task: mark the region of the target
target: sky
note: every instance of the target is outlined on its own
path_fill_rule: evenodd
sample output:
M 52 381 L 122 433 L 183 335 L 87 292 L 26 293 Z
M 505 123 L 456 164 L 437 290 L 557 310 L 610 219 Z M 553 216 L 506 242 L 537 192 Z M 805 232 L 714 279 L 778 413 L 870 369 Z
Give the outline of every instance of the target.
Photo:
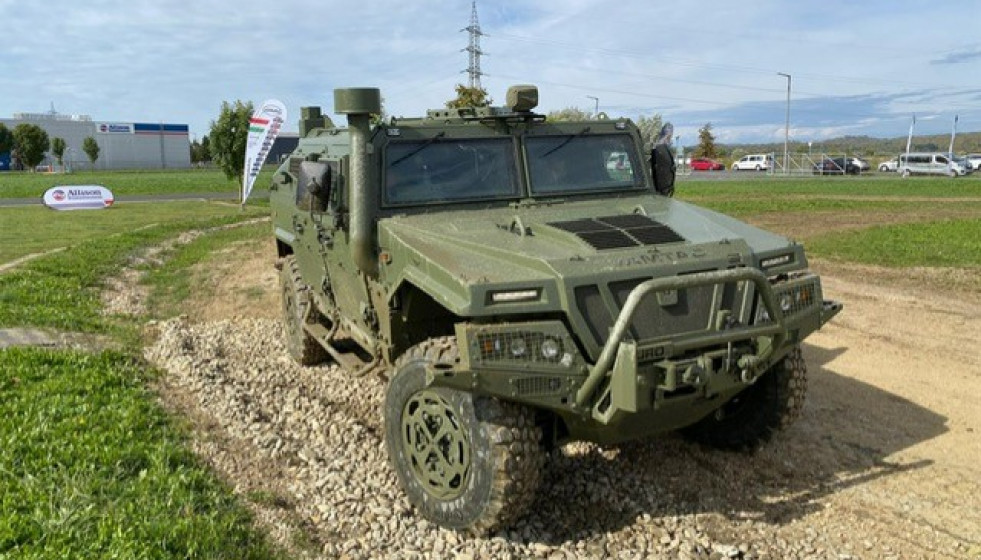
M 785 130 L 788 80 L 790 85 L 790 141 L 811 142 L 842 136 L 905 137 L 916 114 L 915 135 L 949 134 L 958 115 L 957 131 L 981 131 L 981 7 L 976 0 L 916 1 L 675 0 L 565 0 L 561 2 L 522 0 L 478 0 L 482 84 L 496 104 L 502 104 L 510 84 L 537 84 L 541 113 L 571 107 L 632 118 L 657 114 L 673 124 L 681 145 L 697 142 L 697 130 L 709 122 L 718 143 L 783 142 Z M 418 116 L 454 97 L 454 85 L 467 82 L 470 0 L 297 1 L 45 0 L 30 2 L 0 0 L 0 114 L 56 112 L 89 115 L 97 122 L 159 122 L 189 125 L 192 139 L 207 134 L 224 101 L 250 101 L 257 106 L 270 97 L 285 102 L 294 132 L 300 107 L 318 105 L 332 116 L 334 87 L 379 87 L 388 116 Z

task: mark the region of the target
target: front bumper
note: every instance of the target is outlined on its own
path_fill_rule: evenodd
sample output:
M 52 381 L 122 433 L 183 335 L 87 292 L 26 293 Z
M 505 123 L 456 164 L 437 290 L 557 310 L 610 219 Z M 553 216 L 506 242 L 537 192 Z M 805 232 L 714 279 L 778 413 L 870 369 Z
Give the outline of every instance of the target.
M 631 415 L 650 421 L 650 413 L 662 408 L 666 413 L 679 402 L 715 401 L 719 404 L 699 404 L 698 408 L 717 406 L 756 380 L 797 343 L 841 311 L 840 303 L 822 300 L 819 277 L 805 272 L 774 284 L 758 269 L 739 268 L 646 280 L 634 287 L 625 301 L 594 364 L 582 354 L 562 321 L 484 324 L 461 323 L 456 326 L 461 356 L 460 367 L 432 372 L 430 382 L 527 403 L 552 410 L 579 423 L 597 425 L 618 424 Z M 656 296 L 669 302 L 685 290 L 707 286 L 721 287 L 743 282 L 747 296 L 757 303 L 739 317 L 721 308 L 710 314 L 703 330 L 647 340 L 634 340 L 633 319 L 643 308 L 640 302 Z M 651 432 L 673 429 L 691 421 L 692 409 L 676 418 L 646 429 Z M 540 354 L 545 340 L 554 341 L 560 352 L 545 360 Z M 524 350 L 519 357 L 509 352 L 516 342 Z

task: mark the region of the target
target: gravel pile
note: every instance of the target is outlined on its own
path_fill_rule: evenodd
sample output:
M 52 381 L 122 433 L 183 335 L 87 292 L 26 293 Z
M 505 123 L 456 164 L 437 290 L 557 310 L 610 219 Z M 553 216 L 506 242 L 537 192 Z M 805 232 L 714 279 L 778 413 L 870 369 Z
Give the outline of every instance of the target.
M 378 374 L 355 379 L 337 366 L 299 367 L 287 357 L 279 321 L 244 318 L 194 325 L 180 318 L 152 325 L 157 341 L 144 351 L 148 360 L 167 372 L 159 387 L 167 402 L 192 420 L 200 433 L 195 449 L 250 501 L 259 518 L 276 540 L 299 556 L 334 558 L 569 558 L 873 558 L 905 557 L 893 541 L 855 541 L 848 528 L 852 520 L 826 514 L 814 496 L 836 489 L 835 466 L 808 459 L 795 464 L 794 439 L 783 439 L 751 456 L 709 452 L 672 437 L 611 449 L 575 443 L 551 454 L 533 511 L 513 528 L 489 538 L 476 538 L 437 527 L 415 515 L 398 487 L 385 453 L 381 414 L 385 382 Z

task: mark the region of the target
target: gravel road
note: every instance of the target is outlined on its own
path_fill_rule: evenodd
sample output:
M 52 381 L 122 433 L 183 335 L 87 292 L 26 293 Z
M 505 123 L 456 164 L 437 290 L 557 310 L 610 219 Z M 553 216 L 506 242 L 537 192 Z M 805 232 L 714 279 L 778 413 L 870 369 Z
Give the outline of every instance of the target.
M 803 346 L 809 369 L 810 396 L 800 421 L 753 455 L 706 450 L 672 435 L 608 450 L 591 444 L 570 444 L 552 455 L 533 511 L 514 528 L 488 538 L 473 538 L 434 526 L 416 516 L 399 490 L 384 451 L 381 410 L 385 381 L 379 374 L 355 378 L 337 366 L 299 367 L 288 358 L 282 339 L 274 269 L 259 250 L 254 264 L 237 264 L 227 272 L 249 270 L 252 277 L 226 275 L 213 281 L 223 294 L 261 285 L 265 294 L 236 305 L 234 317 L 221 302 L 215 309 L 150 325 L 156 342 L 144 351 L 148 359 L 166 372 L 158 386 L 164 403 L 193 423 L 196 449 L 249 502 L 262 526 L 297 557 L 350 558 L 823 558 L 981 558 L 981 452 L 977 396 L 981 391 L 981 298 L 886 286 L 872 288 L 878 270 L 823 266 L 827 295 L 845 301 L 846 310 Z

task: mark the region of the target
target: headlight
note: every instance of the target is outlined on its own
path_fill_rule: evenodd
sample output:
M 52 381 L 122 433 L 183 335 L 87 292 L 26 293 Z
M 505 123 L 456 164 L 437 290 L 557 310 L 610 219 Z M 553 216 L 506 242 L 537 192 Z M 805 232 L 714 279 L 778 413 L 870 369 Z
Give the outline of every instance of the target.
M 563 334 L 557 332 L 563 327 L 553 322 L 526 323 L 526 328 L 513 331 L 511 326 L 501 328 L 472 326 L 480 331 L 473 333 L 469 344 L 471 349 L 470 358 L 474 364 L 487 365 L 494 363 L 502 365 L 528 364 L 521 367 L 537 364 L 544 366 L 571 368 L 579 361 L 575 344 Z
M 540 290 L 536 289 L 526 289 L 522 290 L 500 291 L 490 293 L 490 298 L 492 303 L 510 303 L 536 301 L 539 299 Z
M 760 267 L 765 269 L 788 264 L 793 261 L 793 253 L 766 258 L 760 261 Z
M 790 293 L 785 293 L 780 296 L 780 306 L 781 310 L 785 313 L 789 312 L 792 306 L 793 302 L 793 298 Z
M 515 358 L 519 358 L 525 355 L 527 351 L 527 343 L 523 337 L 517 337 L 512 340 L 510 346 L 510 352 Z
M 561 343 L 557 340 L 551 337 L 546 337 L 541 344 L 541 356 L 548 360 L 555 360 L 559 355 L 561 351 Z

